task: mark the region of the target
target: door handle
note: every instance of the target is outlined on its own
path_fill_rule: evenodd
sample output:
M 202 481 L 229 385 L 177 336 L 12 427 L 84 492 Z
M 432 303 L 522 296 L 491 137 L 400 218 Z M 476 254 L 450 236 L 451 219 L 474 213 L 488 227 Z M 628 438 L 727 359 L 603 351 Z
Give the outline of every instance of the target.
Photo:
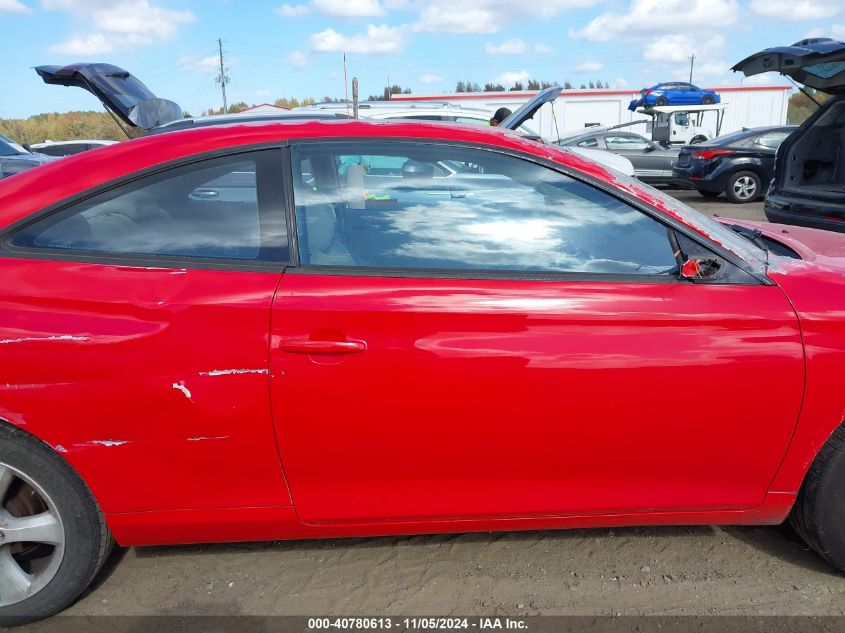
M 347 354 L 360 353 L 366 351 L 367 346 L 365 341 L 355 339 L 342 341 L 303 339 L 286 339 L 281 341 L 280 346 L 281 350 L 291 353 L 316 354 Z

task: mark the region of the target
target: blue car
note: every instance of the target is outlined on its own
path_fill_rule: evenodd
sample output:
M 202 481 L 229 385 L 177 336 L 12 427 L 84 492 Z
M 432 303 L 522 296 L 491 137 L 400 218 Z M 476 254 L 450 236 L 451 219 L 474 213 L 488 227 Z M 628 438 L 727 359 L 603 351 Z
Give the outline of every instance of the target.
M 7 177 L 51 161 L 56 158 L 42 154 L 30 152 L 22 146 L 0 133 L 0 178 Z
M 720 97 L 716 92 L 709 90 L 703 90 L 689 83 L 679 82 L 668 82 L 659 84 L 641 91 L 641 98 L 632 100 L 627 109 L 634 111 L 640 107 L 696 105 L 706 105 L 720 103 Z

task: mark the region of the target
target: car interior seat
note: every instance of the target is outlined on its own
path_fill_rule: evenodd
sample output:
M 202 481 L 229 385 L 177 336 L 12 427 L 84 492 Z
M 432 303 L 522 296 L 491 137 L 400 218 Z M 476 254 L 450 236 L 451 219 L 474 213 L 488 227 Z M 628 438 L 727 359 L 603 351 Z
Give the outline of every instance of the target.
M 304 214 L 306 222 L 306 229 L 308 249 L 308 262 L 314 265 L 333 266 L 355 265 L 354 259 L 346 247 L 338 240 L 337 219 L 334 207 L 330 203 L 318 202 L 304 207 Z

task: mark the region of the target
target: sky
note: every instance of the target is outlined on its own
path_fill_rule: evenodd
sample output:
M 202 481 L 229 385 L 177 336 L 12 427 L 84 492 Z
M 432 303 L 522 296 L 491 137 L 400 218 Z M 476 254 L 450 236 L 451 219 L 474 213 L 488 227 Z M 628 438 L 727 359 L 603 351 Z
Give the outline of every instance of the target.
M 453 91 L 458 80 L 509 85 L 529 78 L 576 85 L 600 79 L 614 87 L 636 90 L 663 81 L 689 78 L 689 56 L 695 55 L 693 82 L 708 87 L 742 84 L 742 76 L 728 71 L 735 62 L 765 47 L 790 44 L 808 36 L 845 39 L 845 0 L 369 0 L 130 0 L 0 0 L 0 36 L 4 45 L 7 80 L 0 96 L 0 118 L 25 117 L 36 113 L 99 109 L 99 101 L 82 90 L 44 85 L 31 68 L 36 65 L 107 61 L 131 71 L 158 96 L 174 100 L 193 115 L 223 104 L 218 83 L 217 39 L 222 39 L 230 102 L 264 103 L 279 97 L 344 97 L 343 56 L 346 52 L 348 81 L 358 76 L 363 97 L 381 92 L 388 81 L 423 95 Z M 764 74 L 753 82 L 784 84 L 783 78 Z

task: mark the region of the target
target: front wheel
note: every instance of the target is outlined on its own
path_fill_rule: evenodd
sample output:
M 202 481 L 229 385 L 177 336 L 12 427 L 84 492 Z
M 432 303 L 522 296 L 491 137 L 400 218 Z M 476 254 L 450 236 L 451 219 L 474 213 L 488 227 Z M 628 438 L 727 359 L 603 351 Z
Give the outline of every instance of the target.
M 35 621 L 58 613 L 76 600 L 92 581 L 111 549 L 112 541 L 100 511 L 88 488 L 64 460 L 39 440 L 13 427 L 0 425 L 0 627 Z
M 704 95 L 701 100 L 701 104 L 708 105 L 713 104 L 714 100 L 712 96 L 710 95 Z
M 727 184 L 725 192 L 727 199 L 733 203 L 748 203 L 757 199 L 761 193 L 761 180 L 754 172 L 748 171 L 740 171 L 730 177 Z
M 806 476 L 795 505 L 790 515 L 790 521 L 796 530 L 812 549 L 840 570 L 845 571 L 845 425 L 838 428 L 818 453 Z

